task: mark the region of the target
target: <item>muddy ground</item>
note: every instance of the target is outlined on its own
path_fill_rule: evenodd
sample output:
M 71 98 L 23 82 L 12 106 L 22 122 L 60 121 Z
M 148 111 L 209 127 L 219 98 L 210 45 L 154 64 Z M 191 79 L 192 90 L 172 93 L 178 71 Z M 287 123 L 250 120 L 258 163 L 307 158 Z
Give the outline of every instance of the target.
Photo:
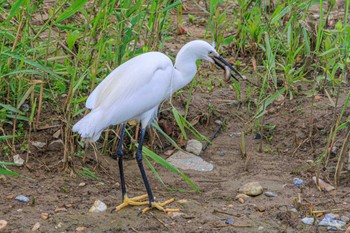
M 311 177 L 316 175 L 316 168 L 309 164 L 323 152 L 332 123 L 334 108 L 330 107 L 328 98 L 322 95 L 317 96 L 314 101 L 303 94 L 295 96 L 292 101 L 287 98 L 271 106 L 264 119 L 264 124 L 276 125 L 274 129 L 265 132 L 263 139 L 256 139 L 253 124 L 249 121 L 255 112 L 248 108 L 248 102 L 236 103 L 234 92 L 227 86 L 214 88 L 209 94 L 198 87 L 191 99 L 189 121 L 198 116 L 210 116 L 209 120 L 199 121 L 195 126 L 203 135 L 211 136 L 217 128 L 215 120 L 222 120 L 226 124 L 209 147 L 201 153 L 201 157 L 214 165 L 214 170 L 210 172 L 183 171 L 197 186 L 202 192 L 187 192 L 171 191 L 161 184 L 147 167 L 146 170 L 155 196 L 161 201 L 173 197 L 177 200 L 168 207 L 180 208 L 180 215 L 170 215 L 157 211 L 152 211 L 139 215 L 140 207 L 128 207 L 117 213 L 111 211 L 114 206 L 121 203 L 121 190 L 119 184 L 118 162 L 106 154 L 99 154 L 100 166 L 95 167 L 94 154 L 90 149 L 87 153 L 90 163 L 83 164 L 80 158 L 73 158 L 70 171 L 86 166 L 97 174 L 99 180 L 89 178 L 65 171 L 61 171 L 62 150 L 38 149 L 32 146 L 28 166 L 12 169 L 28 178 L 7 177 L 0 181 L 0 219 L 4 219 L 9 223 L 5 232 L 30 232 L 35 223 L 39 222 L 40 226 L 37 232 L 75 232 L 79 230 L 86 232 L 316 232 L 326 232 L 325 227 L 309 226 L 301 223 L 301 218 L 311 216 L 310 212 L 314 210 L 350 217 L 350 205 L 349 176 L 346 172 L 342 174 L 337 192 L 323 192 L 318 190 Z M 136 162 L 130 156 L 124 162 L 128 193 L 130 197 L 146 193 Z M 275 192 L 278 197 L 268 197 L 262 194 L 248 199 L 243 204 L 235 199 L 241 186 L 252 181 L 259 181 L 265 191 Z M 162 178 L 170 187 L 186 190 L 192 190 L 179 176 L 164 168 L 154 164 Z M 166 46 L 176 51 L 185 42 L 198 37 L 202 34 L 197 27 L 188 25 L 188 29 L 192 34 L 178 36 L 177 40 Z M 332 183 L 337 156 L 333 155 L 327 167 L 319 171 L 320 178 Z M 97 198 L 107 204 L 108 210 L 103 213 L 89 213 L 89 209 Z M 53 129 L 48 129 L 32 134 L 33 140 L 52 140 Z M 240 151 L 241 137 L 236 132 L 245 132 L 247 153 L 251 159 L 243 159 Z M 304 179 L 305 187 L 302 191 L 292 183 L 295 177 Z M 29 204 L 20 203 L 13 198 L 18 195 L 24 195 L 32 199 Z M 182 97 L 177 95 L 174 101 L 179 108 L 183 107 L 182 101 L 186 99 L 186 91 Z M 203 63 L 200 68 L 203 76 L 211 68 Z M 235 224 L 226 224 L 226 219 L 232 219 Z M 263 150 L 259 154 L 258 149 L 262 140 Z M 169 157 L 164 152 L 158 151 L 163 158 Z M 42 219 L 42 213 L 48 213 L 48 219 Z M 336 145 L 339 150 L 343 141 L 339 140 Z M 341 94 L 340 102 L 344 101 L 345 95 Z M 303 91 L 307 92 L 309 87 L 305 86 Z M 315 106 L 311 112 L 311 104 Z M 210 102 L 213 107 L 208 108 Z M 222 74 L 217 71 L 218 76 Z M 341 230 L 334 232 L 345 232 Z

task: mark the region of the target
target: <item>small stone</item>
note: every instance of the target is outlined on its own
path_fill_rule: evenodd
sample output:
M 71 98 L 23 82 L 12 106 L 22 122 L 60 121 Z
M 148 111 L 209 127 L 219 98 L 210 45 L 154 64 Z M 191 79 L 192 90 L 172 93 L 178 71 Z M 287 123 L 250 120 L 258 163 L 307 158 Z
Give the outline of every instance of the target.
M 202 150 L 202 143 L 197 140 L 193 139 L 191 140 L 189 140 L 186 147 L 186 151 L 192 153 L 196 155 L 199 155 Z
M 224 153 L 226 152 L 222 151 L 218 154 L 222 157 L 226 154 Z
M 344 222 L 349 222 L 350 220 L 350 218 L 346 216 L 342 216 L 341 215 L 340 220 Z
M 330 214 L 325 214 L 325 216 L 318 225 L 323 226 L 327 226 L 334 227 L 338 229 L 342 229 L 346 224 L 345 222 L 338 220 L 337 219 L 338 216 L 334 214 L 328 213 Z
M 303 180 L 299 178 L 295 178 L 294 177 L 293 182 L 298 188 L 304 187 Z
M 83 182 L 81 182 L 81 184 L 80 182 L 78 186 L 81 187 L 85 186 L 87 184 Z
M 257 133 L 256 133 L 254 138 L 252 139 L 256 140 L 260 140 L 261 138 L 261 134 Z
M 234 132 L 229 135 L 229 136 L 233 138 L 238 137 L 240 137 L 242 133 L 240 132 Z
M 177 201 L 177 202 L 181 204 L 185 204 L 189 202 L 188 201 L 187 199 L 181 199 Z
M 86 227 L 80 226 L 82 227 L 77 227 L 76 230 L 77 232 L 81 232 L 87 230 L 87 227 Z
M 13 160 L 15 164 L 20 166 L 24 164 L 24 160 L 18 155 L 20 154 L 17 154 L 13 156 Z
M 220 125 L 222 125 L 224 123 L 220 120 L 215 120 L 215 124 Z
M 35 223 L 32 229 L 32 231 L 37 231 L 40 227 L 41 226 L 39 222 Z
M 260 212 L 265 212 L 265 208 L 261 206 L 256 206 L 255 209 Z
M 251 182 L 242 186 L 239 190 L 239 192 L 245 194 L 249 196 L 257 196 L 263 193 L 263 188 L 260 184 L 259 182 Z
M 62 227 L 63 224 L 64 223 L 60 222 L 54 227 L 57 229 Z
M 31 201 L 30 200 L 28 197 L 21 195 L 18 196 L 17 197 L 16 195 L 15 200 L 17 200 L 21 202 L 27 203 Z
M 280 105 L 284 102 L 285 98 L 284 95 L 282 95 L 280 94 L 273 103 L 275 104 L 273 105 Z
M 264 229 L 264 227 L 263 226 L 259 226 L 258 229 L 260 231 Z
M 57 213 L 61 212 L 65 212 L 68 210 L 64 207 L 58 207 L 53 211 Z
M 200 157 L 193 154 L 181 151 L 178 151 L 166 160 L 174 166 L 181 169 L 188 170 L 192 170 L 204 172 L 208 171 L 212 171 L 214 166 L 212 164 L 205 161 Z
M 23 209 L 17 209 L 17 212 L 23 212 Z
M 41 213 L 41 217 L 43 220 L 47 220 L 49 218 L 49 214 L 47 213 Z
M 104 212 L 107 208 L 106 204 L 99 200 L 96 200 L 93 205 L 89 210 L 89 212 L 96 213 Z
M 294 213 L 298 213 L 298 210 L 295 208 L 291 208 L 290 211 Z
M 36 147 L 36 148 L 41 149 L 46 146 L 46 143 L 44 142 L 36 141 L 32 141 L 31 144 Z
M 264 195 L 268 197 L 277 197 L 278 195 L 276 193 L 268 191 L 264 192 Z
M 232 218 L 228 218 L 227 220 L 226 218 L 225 224 L 231 225 L 234 224 L 234 220 Z
M 243 204 L 244 203 L 246 203 L 244 202 L 250 198 L 248 195 L 244 194 L 239 194 L 237 195 L 236 195 L 235 199 L 239 201 L 239 202 Z
M 312 225 L 314 222 L 314 218 L 310 218 L 306 217 L 301 220 L 304 224 L 308 225 Z
M 0 220 L 0 232 L 3 232 L 7 226 L 8 224 L 9 223 L 5 220 Z
M 7 179 L 5 175 L 0 175 L 0 182 L 6 182 Z
M 59 131 L 56 131 L 53 135 L 54 138 L 58 139 L 59 138 L 61 134 L 61 130 L 57 130 Z
M 72 208 L 73 206 L 73 204 L 69 203 L 70 204 L 66 204 L 65 207 L 68 208 Z
M 56 140 L 55 140 L 51 142 L 48 146 L 48 150 L 55 151 L 59 151 L 64 149 L 64 144 L 62 140 L 60 139 Z
M 335 231 L 339 230 L 335 227 L 328 226 L 326 229 L 328 230 L 326 231 Z

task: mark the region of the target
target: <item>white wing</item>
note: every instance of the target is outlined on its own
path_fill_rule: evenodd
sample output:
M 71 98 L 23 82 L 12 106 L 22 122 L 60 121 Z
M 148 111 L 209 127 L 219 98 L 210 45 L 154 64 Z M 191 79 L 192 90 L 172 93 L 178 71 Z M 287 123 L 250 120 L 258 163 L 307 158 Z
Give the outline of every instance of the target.
M 107 76 L 95 89 L 88 98 L 85 106 L 93 110 L 73 127 L 73 131 L 79 132 L 82 137 L 91 138 L 96 138 L 100 134 L 102 130 L 110 125 L 115 125 L 131 119 L 138 119 L 140 115 L 156 107 L 170 94 L 172 77 L 174 69 L 171 60 L 163 54 L 158 52 L 152 52 L 143 54 L 132 59 L 121 65 Z

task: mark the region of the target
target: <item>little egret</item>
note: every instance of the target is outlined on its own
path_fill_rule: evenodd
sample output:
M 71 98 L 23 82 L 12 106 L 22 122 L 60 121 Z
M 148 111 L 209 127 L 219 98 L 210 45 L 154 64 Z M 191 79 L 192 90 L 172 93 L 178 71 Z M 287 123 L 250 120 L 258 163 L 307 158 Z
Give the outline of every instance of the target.
M 177 209 L 167 209 L 163 207 L 174 199 L 161 203 L 155 202 L 142 162 L 142 147 L 146 129 L 156 117 L 159 104 L 164 100 L 170 97 L 175 92 L 189 83 L 195 75 L 197 70 L 196 61 L 200 59 L 214 63 L 218 66 L 226 71 L 226 78 L 231 77 L 238 80 L 231 72 L 235 72 L 240 78 L 244 78 L 229 63 L 220 56 L 213 46 L 206 42 L 201 40 L 196 40 L 188 43 L 181 48 L 176 58 L 174 66 L 169 57 L 159 52 L 150 52 L 134 57 L 121 65 L 110 73 L 94 90 L 87 99 L 86 107 L 92 111 L 84 117 L 73 126 L 73 132 L 78 132 L 82 138 L 84 138 L 91 142 L 97 141 L 104 129 L 111 125 L 122 124 L 119 142 L 117 148 L 118 161 L 121 183 L 123 203 L 115 208 L 117 211 L 128 205 L 148 205 L 150 206 L 142 211 L 145 212 L 153 207 L 165 212 L 178 211 Z M 123 155 L 122 147 L 126 121 L 133 120 L 141 121 L 142 127 L 138 146 L 136 154 L 136 160 L 143 179 L 147 194 L 139 197 L 131 198 L 127 198 L 122 159 Z M 140 201 L 148 198 L 148 201 Z

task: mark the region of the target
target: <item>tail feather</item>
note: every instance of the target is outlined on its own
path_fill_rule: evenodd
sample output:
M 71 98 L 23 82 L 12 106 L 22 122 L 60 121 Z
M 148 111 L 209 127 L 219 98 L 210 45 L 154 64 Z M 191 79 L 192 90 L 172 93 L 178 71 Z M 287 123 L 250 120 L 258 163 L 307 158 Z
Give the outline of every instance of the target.
M 79 133 L 82 138 L 85 138 L 91 142 L 94 142 L 98 140 L 104 128 L 105 128 L 109 125 L 105 125 L 105 123 L 103 115 L 100 111 L 92 111 L 84 117 L 73 126 L 72 131 L 75 132 Z

